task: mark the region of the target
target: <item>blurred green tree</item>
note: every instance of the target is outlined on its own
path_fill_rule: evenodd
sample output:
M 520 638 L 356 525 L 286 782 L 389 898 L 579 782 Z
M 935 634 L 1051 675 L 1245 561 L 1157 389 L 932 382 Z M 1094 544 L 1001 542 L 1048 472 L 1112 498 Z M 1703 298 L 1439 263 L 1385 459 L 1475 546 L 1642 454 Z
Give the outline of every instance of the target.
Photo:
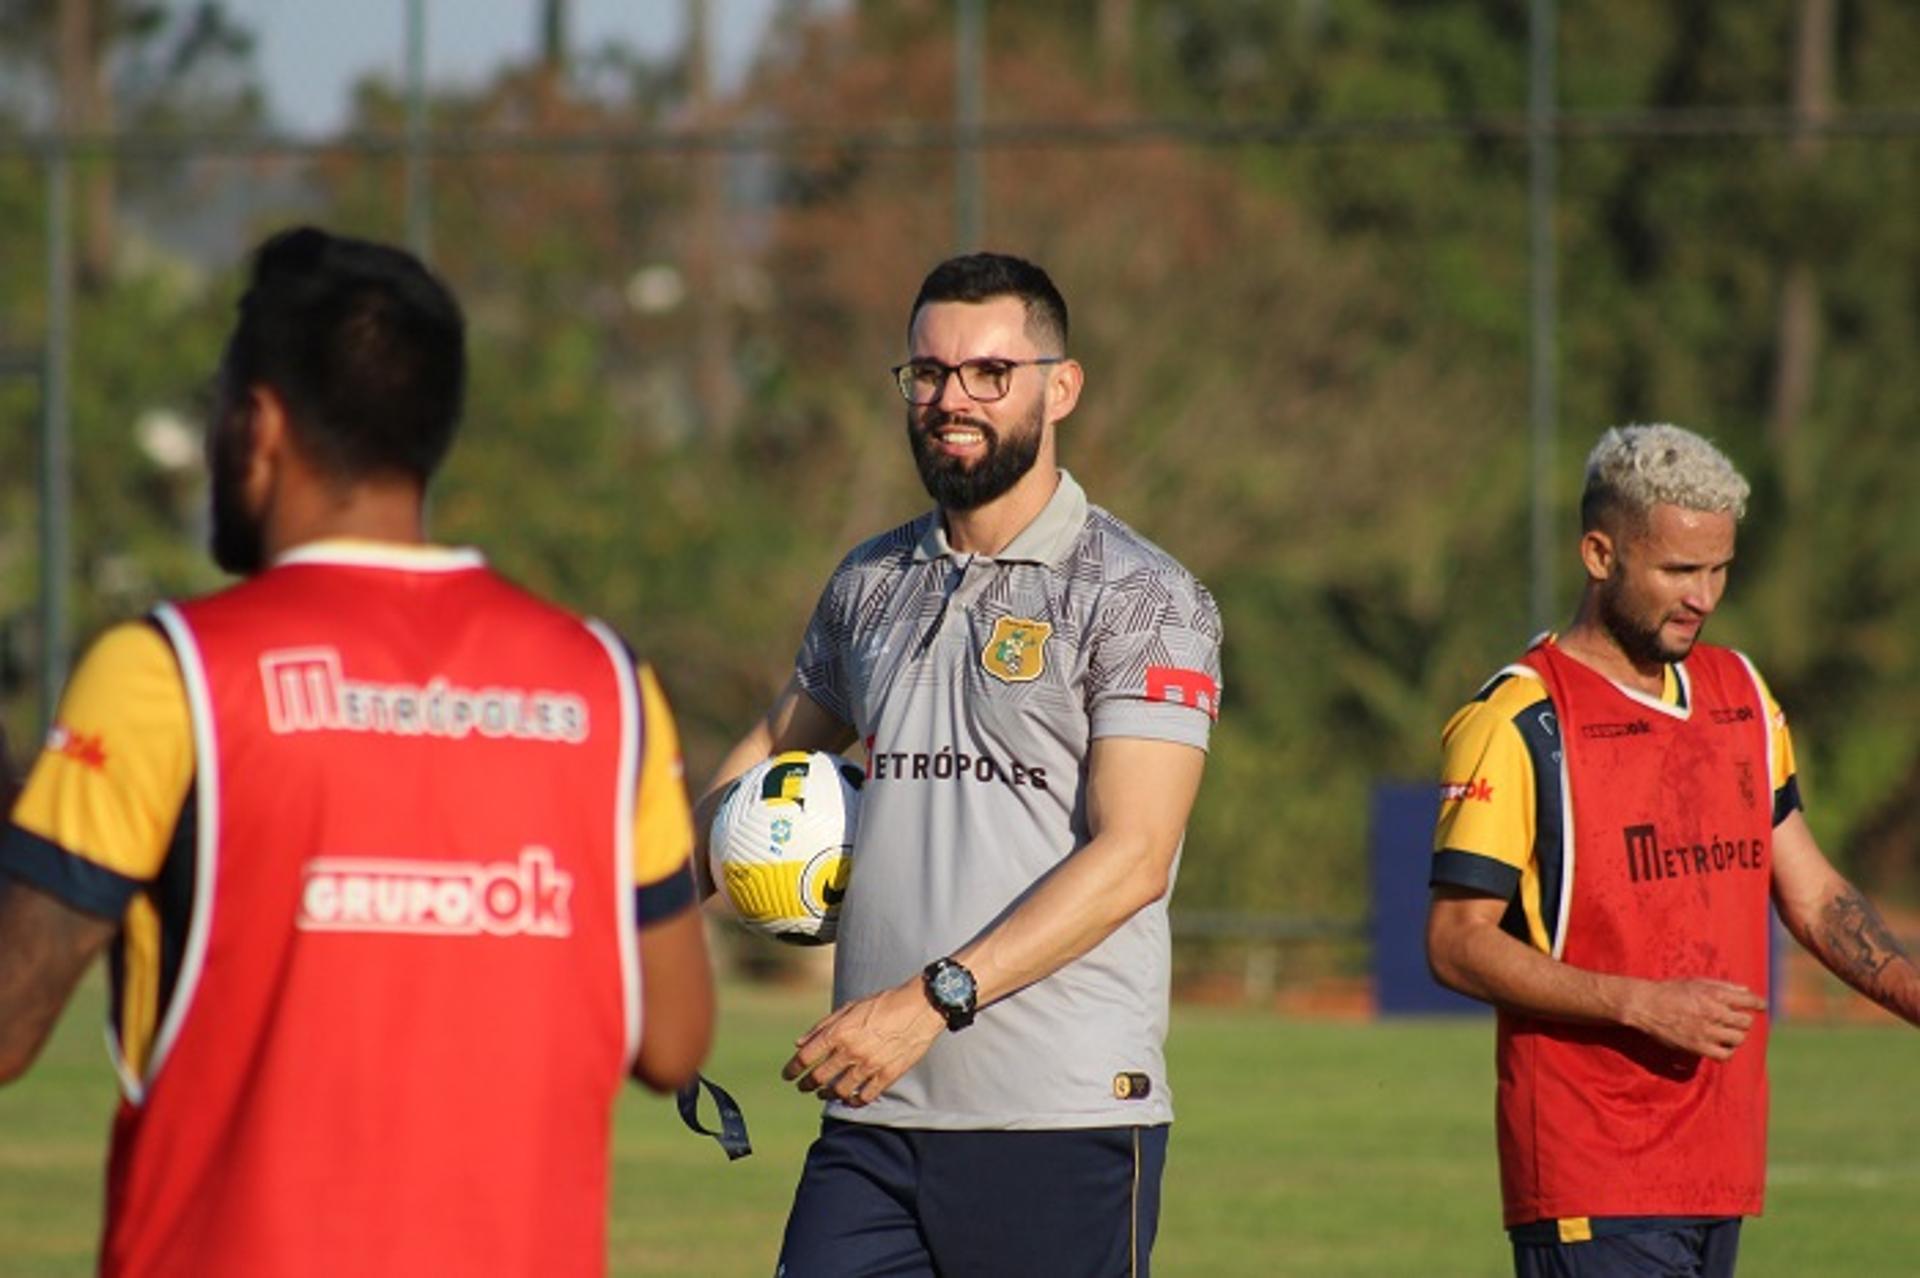
M 1097 500 L 1173 551 L 1215 590 L 1227 619 L 1227 703 L 1182 882 L 1182 903 L 1302 914 L 1363 913 L 1366 796 L 1374 777 L 1430 775 L 1445 715 L 1526 641 L 1526 152 L 1513 128 L 1526 101 L 1523 0 L 1071 0 L 991 9 L 988 124 L 1054 121 L 1083 130 L 1080 143 L 1003 139 L 986 152 L 987 242 L 1045 263 L 1067 290 L 1089 393 L 1063 435 L 1064 458 Z M 951 119 L 953 62 L 947 6 L 904 0 L 829 8 L 791 4 L 743 89 L 700 109 L 690 68 L 607 47 L 560 63 L 546 48 L 473 89 L 435 92 L 432 124 L 448 138 L 509 134 L 515 146 L 456 148 L 433 161 L 434 256 L 468 305 L 475 361 L 466 434 L 433 498 L 437 534 L 483 545 L 510 574 L 618 625 L 660 668 L 682 716 L 695 785 L 782 681 L 817 590 L 848 546 L 923 509 L 886 368 L 899 357 L 912 288 L 953 243 L 953 153 L 900 142 Z M 1737 583 L 1713 637 L 1752 651 L 1794 717 L 1813 821 L 1826 846 L 1878 887 L 1918 892 L 1920 553 L 1919 377 L 1906 368 L 1919 323 L 1916 139 L 1903 135 L 1676 137 L 1651 129 L 1566 136 L 1560 190 L 1563 603 L 1571 610 L 1578 455 L 1605 424 L 1673 419 L 1716 436 L 1757 481 Z M 212 580 L 182 523 L 201 498 L 193 478 L 160 474 L 132 433 L 155 407 L 191 418 L 192 388 L 213 365 L 232 282 L 136 264 L 82 303 L 76 422 L 84 608 L 94 620 Z M 1562 13 L 1561 97 L 1584 121 L 1654 111 L 1785 110 L 1794 98 L 1804 4 L 1626 3 Z M 1840 0 L 1831 18 L 1834 109 L 1910 109 L 1920 12 Z M 343 147 L 305 171 L 298 201 L 259 206 L 254 230 L 297 216 L 392 239 L 403 233 L 401 162 Z M 1141 117 L 1266 124 L 1465 120 L 1480 128 L 1270 144 L 1100 132 Z M 31 600 L 31 433 L 0 430 L 0 613 Z M 580 142 L 606 132 L 731 124 L 802 127 L 794 145 L 729 153 Z M 0 161 L 0 234 L 10 264 L 33 260 L 44 232 L 33 166 Z M 1811 278 L 1816 338 L 1806 391 L 1783 410 L 1784 298 L 1795 270 Z M 31 271 L 0 271 L 0 345 L 37 341 L 41 300 Z M 362 84 L 352 130 L 399 133 L 405 104 L 392 82 Z M 729 430 L 713 430 L 710 339 L 731 333 Z M 0 129 L 36 127 L 31 101 L 0 93 Z M 0 414 L 30 422 L 31 391 L 0 382 Z M 693 176 L 701 155 L 725 178 L 701 200 Z M 0 21 L 0 59 L 33 55 Z M 193 190 L 156 161 L 152 189 Z M 245 112 L 246 95 L 208 93 L 217 109 Z

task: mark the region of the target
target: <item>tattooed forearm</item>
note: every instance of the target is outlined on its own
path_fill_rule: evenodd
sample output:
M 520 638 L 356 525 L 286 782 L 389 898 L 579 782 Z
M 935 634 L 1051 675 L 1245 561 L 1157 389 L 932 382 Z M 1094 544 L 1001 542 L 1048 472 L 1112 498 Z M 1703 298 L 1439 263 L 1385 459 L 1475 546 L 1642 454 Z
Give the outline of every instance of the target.
M 1864 896 L 1849 885 L 1827 902 L 1813 931 L 1816 951 L 1831 971 L 1863 994 L 1916 1024 L 1920 1024 L 1920 976 L 1900 943 Z
M 1904 951 L 1867 900 L 1856 890 L 1849 888 L 1830 901 L 1823 912 L 1822 929 L 1830 953 L 1845 970 L 1839 974 L 1853 973 L 1862 981 L 1872 982 L 1894 958 L 1905 957 Z

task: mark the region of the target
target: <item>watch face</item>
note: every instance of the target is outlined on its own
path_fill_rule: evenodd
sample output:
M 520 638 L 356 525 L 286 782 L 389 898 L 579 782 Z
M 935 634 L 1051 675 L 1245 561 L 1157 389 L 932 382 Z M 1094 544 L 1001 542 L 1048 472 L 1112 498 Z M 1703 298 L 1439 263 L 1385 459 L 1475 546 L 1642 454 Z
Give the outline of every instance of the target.
M 974 990 L 974 983 L 969 973 L 957 966 L 947 966 L 935 973 L 930 983 L 932 991 L 941 1004 L 958 1008 L 965 1007 L 971 1000 Z

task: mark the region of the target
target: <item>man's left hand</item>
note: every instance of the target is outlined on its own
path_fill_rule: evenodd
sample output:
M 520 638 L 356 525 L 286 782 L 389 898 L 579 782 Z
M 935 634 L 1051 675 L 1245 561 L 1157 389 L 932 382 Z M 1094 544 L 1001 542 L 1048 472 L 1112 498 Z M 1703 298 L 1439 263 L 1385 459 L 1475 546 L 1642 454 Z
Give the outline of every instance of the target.
M 909 982 L 848 1004 L 834 1011 L 796 1041 L 796 1051 L 783 1068 L 782 1076 L 804 1092 L 819 1091 L 823 1097 L 859 1108 L 879 1097 L 917 1063 L 947 1026 L 925 997 L 919 977 Z

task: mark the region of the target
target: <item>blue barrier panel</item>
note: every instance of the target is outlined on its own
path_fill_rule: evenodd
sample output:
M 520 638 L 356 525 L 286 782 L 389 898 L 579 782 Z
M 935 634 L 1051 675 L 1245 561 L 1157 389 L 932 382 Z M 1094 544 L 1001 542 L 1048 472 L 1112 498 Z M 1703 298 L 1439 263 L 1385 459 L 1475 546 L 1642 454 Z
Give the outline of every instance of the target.
M 1428 896 L 1427 883 L 1437 802 L 1436 785 L 1381 782 L 1374 786 L 1371 807 L 1371 932 L 1376 1011 L 1382 1015 L 1485 1012 L 1487 1006 L 1439 986 L 1430 975 L 1425 958 L 1424 935 Z

